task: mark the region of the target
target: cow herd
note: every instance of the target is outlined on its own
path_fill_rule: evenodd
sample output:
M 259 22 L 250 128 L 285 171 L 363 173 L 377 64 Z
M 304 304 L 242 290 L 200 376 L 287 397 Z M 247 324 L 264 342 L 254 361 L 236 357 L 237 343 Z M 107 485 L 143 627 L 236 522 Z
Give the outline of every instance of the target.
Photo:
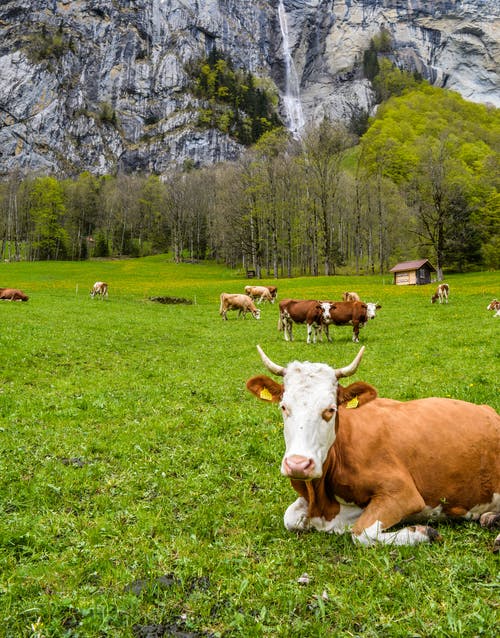
M 490 407 L 453 399 L 433 397 L 404 402 L 379 397 L 374 387 L 360 380 L 344 387 L 338 381 L 356 373 L 364 352 L 364 346 L 349 365 L 335 369 L 326 364 L 294 361 L 284 366 L 275 363 L 257 346 L 263 364 L 272 374 L 282 378 L 282 384 L 265 375 L 253 376 L 246 384 L 250 392 L 263 401 L 279 404 L 284 422 L 285 451 L 281 464 L 281 473 L 289 479 L 298 496 L 284 514 L 285 528 L 296 531 L 313 529 L 340 534 L 349 532 L 355 542 L 365 546 L 375 544 L 412 545 L 441 539 L 430 523 L 444 519 L 476 520 L 486 528 L 500 528 L 500 416 Z M 306 324 L 308 344 L 325 335 L 330 342 L 329 327 L 351 325 L 353 329 L 352 341 L 359 342 L 359 329 L 375 317 L 380 304 L 362 301 L 357 292 L 344 292 L 341 301 L 288 299 L 280 300 L 278 326 L 287 341 L 292 341 L 294 324 Z M 263 302 L 276 303 L 278 289 L 274 286 L 245 286 L 244 293 L 221 293 L 219 313 L 227 321 L 227 312 L 232 309 L 244 318 L 248 312 L 258 321 Z M 29 296 L 17 288 L 0 288 L 0 300 L 27 301 Z M 439 284 L 430 302 L 449 303 L 449 285 Z M 89 296 L 104 299 L 108 298 L 108 283 L 96 281 Z M 500 301 L 494 298 L 486 308 L 500 317 Z M 499 534 L 494 543 L 493 552 L 500 552 Z
M 315 343 L 325 335 L 328 342 L 332 341 L 329 332 L 329 325 L 340 326 L 353 325 L 353 342 L 359 342 L 359 330 L 371 319 L 375 318 L 377 310 L 381 308 L 380 304 L 371 302 L 362 302 L 357 292 L 343 292 L 342 301 L 335 301 L 291 299 L 284 299 L 279 302 L 279 309 L 278 330 L 283 332 L 285 341 L 293 341 L 293 325 L 298 324 L 305 324 L 307 333 L 307 343 Z M 267 301 L 273 304 L 277 297 L 277 286 L 252 286 L 245 286 L 245 294 L 235 293 L 221 293 L 219 313 L 223 319 L 227 321 L 227 310 L 233 310 L 238 311 L 238 316 L 245 316 L 248 312 L 256 319 L 260 319 L 261 314 L 260 309 L 255 305 Z
M 342 388 L 338 380 L 355 374 L 363 355 L 364 346 L 349 365 L 335 370 L 326 364 L 294 361 L 285 366 L 276 364 L 257 346 L 262 362 L 271 373 L 283 378 L 282 384 L 263 374 L 247 380 L 247 387 L 258 399 L 279 404 L 284 422 L 285 453 L 281 463 L 281 473 L 290 480 L 297 497 L 284 513 L 284 526 L 291 531 L 317 530 L 340 534 L 348 532 L 356 543 L 367 546 L 375 544 L 412 545 L 439 540 L 441 535 L 430 525 L 443 519 L 462 519 L 478 521 L 485 528 L 500 528 L 500 417 L 491 407 L 447 398 L 427 398 L 404 402 L 379 397 L 376 388 L 359 381 Z M 359 329 L 375 317 L 380 304 L 362 301 L 356 292 L 344 292 L 341 301 L 286 299 L 280 300 L 278 326 L 287 341 L 293 341 L 294 324 L 306 324 L 307 343 L 314 343 L 324 335 L 330 341 L 329 326 L 353 325 L 353 342 L 359 342 Z M 221 293 L 220 313 L 225 320 L 227 309 L 237 310 L 244 316 L 249 311 L 258 320 L 261 312 L 255 304 L 276 301 L 277 289 L 272 296 L 266 286 L 246 286 L 244 294 Z M 431 303 L 448 304 L 450 285 L 441 283 L 431 298 Z M 500 302 L 495 299 L 487 307 L 500 317 Z M 500 534 L 494 542 L 493 551 L 500 552 Z
M 337 301 L 293 299 L 289 298 L 281 300 L 279 304 L 278 330 L 283 332 L 285 341 L 293 341 L 293 330 L 294 324 L 306 324 L 307 343 L 315 343 L 325 335 L 328 342 L 332 342 L 328 331 L 330 325 L 339 326 L 352 325 L 353 329 L 352 342 L 359 343 L 359 329 L 376 317 L 376 311 L 382 307 L 379 303 L 361 301 L 359 294 L 353 291 L 347 291 L 342 294 L 342 301 Z M 223 319 L 227 321 L 227 310 L 233 310 L 238 311 L 238 316 L 245 317 L 248 312 L 257 320 L 261 318 L 261 310 L 256 306 L 265 301 L 274 304 L 277 297 L 277 286 L 249 285 L 244 287 L 245 293 L 221 293 L 219 313 Z M 431 297 L 431 303 L 448 304 L 450 291 L 448 283 L 440 283 Z M 500 317 L 500 302 L 495 299 L 488 305 L 487 310 L 495 310 L 495 317 Z

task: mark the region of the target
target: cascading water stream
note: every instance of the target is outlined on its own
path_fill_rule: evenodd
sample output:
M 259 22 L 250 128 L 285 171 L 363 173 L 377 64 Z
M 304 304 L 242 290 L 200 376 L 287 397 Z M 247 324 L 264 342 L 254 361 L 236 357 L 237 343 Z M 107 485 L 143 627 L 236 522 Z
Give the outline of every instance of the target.
M 280 0 L 278 7 L 279 20 L 283 44 L 283 53 L 285 65 L 285 93 L 283 98 L 287 119 L 287 125 L 293 136 L 299 138 L 305 123 L 300 96 L 300 85 L 298 76 L 290 50 L 287 18 L 283 2 L 284 1 Z

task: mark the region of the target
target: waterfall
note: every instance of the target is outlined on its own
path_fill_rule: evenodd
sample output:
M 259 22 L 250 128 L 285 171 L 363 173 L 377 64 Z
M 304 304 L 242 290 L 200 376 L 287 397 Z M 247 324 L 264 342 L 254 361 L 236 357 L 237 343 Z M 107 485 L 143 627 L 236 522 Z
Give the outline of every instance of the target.
M 283 44 L 283 54 L 285 66 L 285 93 L 283 98 L 287 119 L 287 125 L 293 136 L 299 138 L 305 122 L 300 97 L 300 84 L 296 69 L 291 55 L 288 32 L 288 25 L 283 0 L 279 0 L 278 12 Z

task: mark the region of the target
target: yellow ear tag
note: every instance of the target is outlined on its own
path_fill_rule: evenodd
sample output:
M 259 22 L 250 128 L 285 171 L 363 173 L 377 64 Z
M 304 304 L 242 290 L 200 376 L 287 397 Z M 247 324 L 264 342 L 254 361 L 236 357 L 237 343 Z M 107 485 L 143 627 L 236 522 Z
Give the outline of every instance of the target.
M 351 409 L 357 408 L 359 404 L 359 402 L 357 397 L 355 397 L 349 401 L 346 405 L 346 408 Z
M 260 392 L 259 396 L 262 400 L 271 401 L 273 397 L 272 396 L 272 395 L 267 388 L 263 388 Z

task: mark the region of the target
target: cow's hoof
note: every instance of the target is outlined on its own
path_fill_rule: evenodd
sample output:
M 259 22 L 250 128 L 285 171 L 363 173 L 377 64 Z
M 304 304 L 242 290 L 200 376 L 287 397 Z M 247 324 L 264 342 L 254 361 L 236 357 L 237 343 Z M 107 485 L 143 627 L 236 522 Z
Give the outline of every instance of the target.
M 442 537 L 438 532 L 438 531 L 433 528 L 429 526 L 422 526 L 418 525 L 420 526 L 416 526 L 416 529 L 423 534 L 424 534 L 428 537 L 430 542 L 438 542 L 442 541 Z
M 491 512 L 487 512 L 482 514 L 480 518 L 480 524 L 482 527 L 489 528 L 500 527 L 500 513 Z

